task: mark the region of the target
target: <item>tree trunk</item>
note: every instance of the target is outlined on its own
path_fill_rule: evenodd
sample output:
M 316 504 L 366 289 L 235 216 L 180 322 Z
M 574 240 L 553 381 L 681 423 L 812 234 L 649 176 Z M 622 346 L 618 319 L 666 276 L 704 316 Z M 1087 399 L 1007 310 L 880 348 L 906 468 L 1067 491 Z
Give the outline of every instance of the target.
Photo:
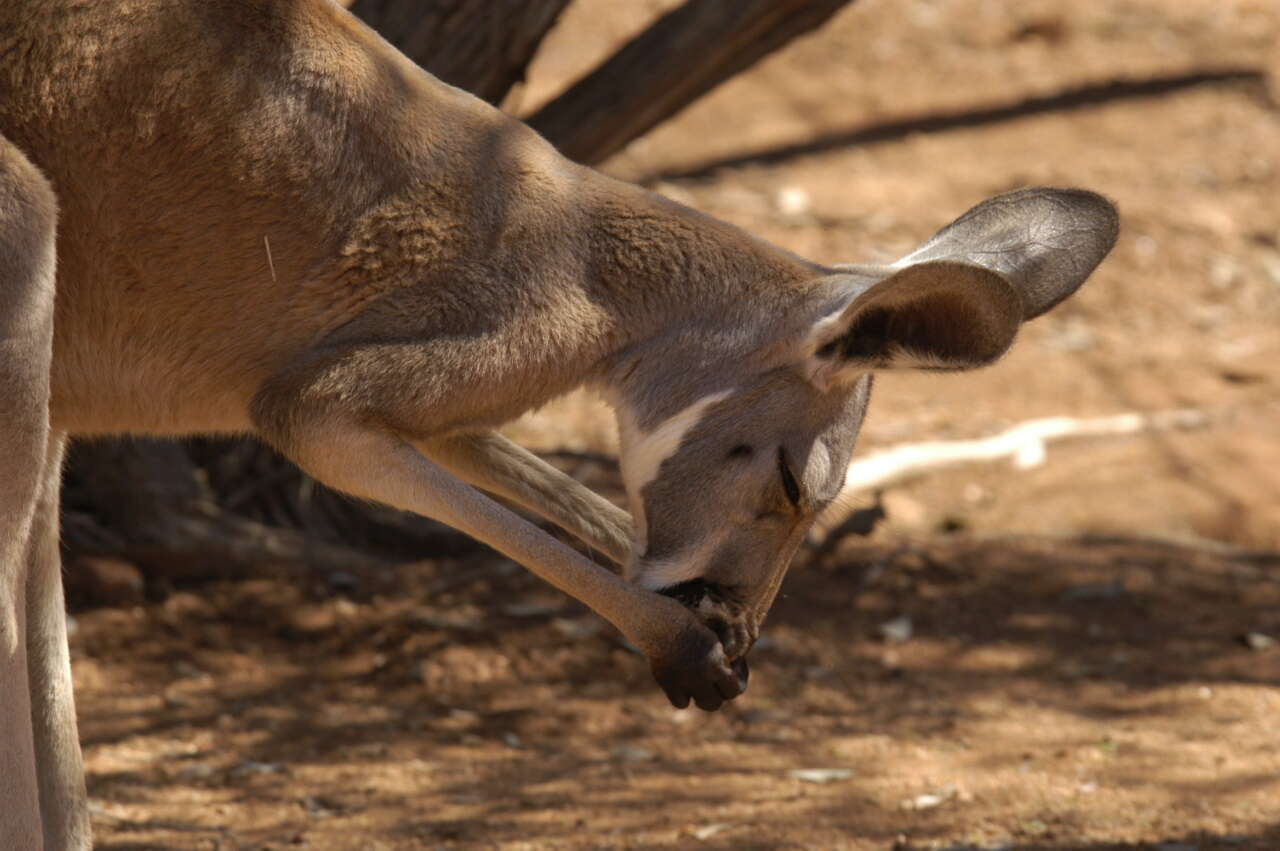
M 801 35 L 815 29 L 853 0 L 691 0 L 662 17 L 608 60 L 530 117 L 527 121 L 570 158 L 586 164 L 599 163 L 725 81 Z
M 446 82 L 466 90 L 496 105 L 515 84 L 523 81 L 527 67 L 542 40 L 570 0 L 354 0 L 349 9 L 420 66 Z
M 295 571 L 341 571 L 355 576 L 377 570 L 384 562 L 345 546 L 287 528 L 269 526 L 223 509 L 203 470 L 195 467 L 183 443 L 160 440 L 108 440 L 77 443 L 72 449 L 64 484 L 64 545 L 78 554 L 115 556 L 136 563 L 146 574 L 177 580 L 239 577 L 273 564 Z

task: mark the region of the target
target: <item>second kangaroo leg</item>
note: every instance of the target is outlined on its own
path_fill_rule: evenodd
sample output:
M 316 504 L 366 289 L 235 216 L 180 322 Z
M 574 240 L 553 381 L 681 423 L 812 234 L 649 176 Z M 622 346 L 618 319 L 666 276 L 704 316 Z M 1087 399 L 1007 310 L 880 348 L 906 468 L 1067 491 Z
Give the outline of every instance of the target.
M 55 434 L 51 438 L 31 532 L 26 589 L 28 668 L 32 704 L 31 713 L 46 851 L 54 849 L 85 849 L 91 847 L 90 823 L 73 695 L 58 537 L 58 510 L 64 437 Z
M 30 631 L 40 626 L 28 623 L 28 558 L 49 437 L 49 408 L 53 326 L 56 201 L 47 181 L 15 147 L 0 135 L 0 849 L 42 849 L 41 808 L 36 765 L 36 740 L 32 724 L 32 696 L 28 673 Z
M 632 540 L 631 519 L 628 513 L 528 451 L 494 432 L 480 432 L 418 442 L 414 445 L 425 455 L 468 483 L 509 500 L 556 524 L 620 565 L 629 557 Z

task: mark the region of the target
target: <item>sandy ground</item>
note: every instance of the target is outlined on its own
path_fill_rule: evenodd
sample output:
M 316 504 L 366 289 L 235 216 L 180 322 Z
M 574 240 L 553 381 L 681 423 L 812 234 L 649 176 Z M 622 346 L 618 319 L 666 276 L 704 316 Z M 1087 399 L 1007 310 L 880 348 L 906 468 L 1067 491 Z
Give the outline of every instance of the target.
M 137 608 L 77 612 L 74 663 L 99 848 L 423 848 L 1280 849 L 1280 645 L 1280 558 L 1280 489 L 1280 80 L 1268 81 L 1280 41 L 1280 11 L 1272 1 L 1148 0 L 1085 4 L 1054 0 L 862 0 L 818 33 L 731 82 L 606 165 L 822 262 L 896 257 L 984 196 L 1029 183 L 1078 184 L 1106 193 L 1121 205 L 1125 231 L 1113 255 L 1078 297 L 1026 329 L 1013 353 L 995 368 L 967 376 L 892 375 L 880 381 L 860 449 L 913 440 L 983 436 L 1030 417 L 1196 408 L 1209 416 L 1203 430 L 1051 447 L 1046 464 L 1027 471 L 1001 465 L 951 472 L 887 492 L 888 519 L 870 540 L 844 539 L 802 554 L 754 655 L 750 692 L 719 715 L 672 711 L 650 680 L 645 665 L 592 616 L 493 555 L 415 564 L 345 595 L 262 580 L 171 592 Z M 529 111 L 670 3 L 577 0 L 510 108 Z M 572 396 L 512 429 L 533 447 L 609 451 L 612 424 L 594 400 Z M 585 480 L 616 491 L 608 465 L 576 464 Z M 1161 95 L 1139 84 L 1166 80 Z

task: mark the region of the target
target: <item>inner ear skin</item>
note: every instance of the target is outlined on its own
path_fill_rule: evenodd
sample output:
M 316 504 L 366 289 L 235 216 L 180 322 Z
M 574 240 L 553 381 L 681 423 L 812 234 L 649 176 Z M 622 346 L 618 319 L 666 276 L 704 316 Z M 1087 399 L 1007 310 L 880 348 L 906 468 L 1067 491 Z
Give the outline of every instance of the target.
M 973 300 L 960 293 L 939 292 L 922 299 L 891 307 L 870 307 L 857 317 L 847 332 L 817 353 L 825 357 L 838 354 L 842 359 L 870 363 L 887 362 L 899 350 L 924 358 L 935 359 L 939 362 L 931 368 L 952 369 L 986 364 L 998 358 L 1007 348 L 1009 341 L 994 331 L 998 321 Z
M 889 355 L 890 332 L 894 317 L 889 310 L 882 308 L 873 308 L 859 316 L 847 333 L 833 341 L 817 353 L 821 356 L 826 357 L 838 354 L 841 359 L 865 361 L 875 361 L 885 358 Z

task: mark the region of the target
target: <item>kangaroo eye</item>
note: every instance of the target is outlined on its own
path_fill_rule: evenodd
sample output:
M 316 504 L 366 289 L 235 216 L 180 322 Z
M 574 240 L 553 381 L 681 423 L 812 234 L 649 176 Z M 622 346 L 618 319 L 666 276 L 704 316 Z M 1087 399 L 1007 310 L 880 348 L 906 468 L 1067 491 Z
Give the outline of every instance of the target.
M 754 451 L 750 445 L 744 444 L 738 444 L 731 448 L 727 453 L 727 457 L 731 459 L 743 459 L 751 457 Z
M 779 447 L 778 458 L 779 470 L 785 492 L 788 499 L 794 507 L 798 507 L 800 502 L 800 490 L 797 482 L 787 462 L 784 450 Z

